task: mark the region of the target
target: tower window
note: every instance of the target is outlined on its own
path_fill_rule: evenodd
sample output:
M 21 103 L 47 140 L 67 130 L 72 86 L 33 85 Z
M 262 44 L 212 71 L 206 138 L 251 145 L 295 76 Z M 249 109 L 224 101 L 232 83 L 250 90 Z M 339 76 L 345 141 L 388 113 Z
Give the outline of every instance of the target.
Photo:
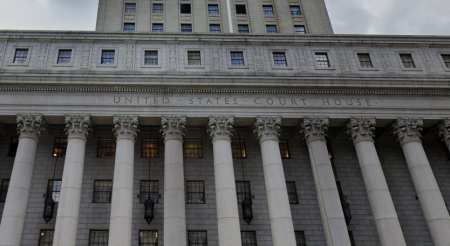
M 150 192 L 150 196 L 154 203 L 158 203 L 159 193 L 159 183 L 158 181 L 154 181 L 142 180 L 140 183 L 140 202 L 143 203 L 148 199 L 149 194 Z
M 158 231 L 139 231 L 139 246 L 158 246 Z
M 154 3 L 153 6 L 153 13 L 164 13 L 164 5 L 161 3 Z
M 115 61 L 114 62 L 115 56 L 115 51 L 113 50 L 102 50 L 101 60 L 101 64 L 108 65 L 113 65 Z
M 126 3 L 125 6 L 125 13 L 136 13 L 136 3 Z
M 287 181 L 286 184 L 288 195 L 290 205 L 291 204 L 298 204 L 298 199 L 297 192 L 295 184 L 295 181 Z
M 283 52 L 274 52 L 273 55 L 274 65 L 276 66 L 283 67 L 287 67 L 287 63 L 285 53 Z
M 187 191 L 187 203 L 190 204 L 204 204 L 205 202 L 205 195 L 204 182 L 202 181 L 187 181 L 186 189 Z
M 200 66 L 201 64 L 201 55 L 200 51 L 188 51 L 188 65 L 191 66 Z M 193 145 L 187 145 L 188 142 L 185 142 L 185 146 L 191 146 Z M 200 143 L 200 149 L 201 147 L 201 139 L 199 139 Z M 189 143 L 191 144 L 193 142 Z
M 370 55 L 366 53 L 367 54 L 357 53 L 361 68 L 373 68 L 373 65 L 370 58 Z
M 264 15 L 274 15 L 273 6 L 269 5 L 264 5 L 263 7 L 263 11 Z
M 441 55 L 445 65 L 447 68 L 450 68 L 450 55 Z
M 290 159 L 290 156 L 288 143 L 286 139 L 281 139 L 280 138 L 279 143 L 280 152 L 282 159 Z
M 192 32 L 192 25 L 190 24 L 181 24 L 181 32 L 190 32 L 188 33 Z
M 51 246 L 53 245 L 54 231 L 55 230 L 41 230 L 39 238 L 39 242 L 38 246 Z
M 237 199 L 238 203 L 241 204 L 246 196 L 251 200 L 252 200 L 251 193 L 250 181 L 236 181 L 236 185 Z
M 208 14 L 219 14 L 219 10 L 218 5 L 208 5 Z
M 315 54 L 316 58 L 317 66 L 323 68 L 330 67 L 329 59 L 328 58 L 328 54 L 326 53 L 317 53 Z
M 61 180 L 49 180 L 48 183 L 47 191 L 46 196 L 48 197 L 52 197 L 55 202 L 59 202 L 62 182 Z
M 180 13 L 183 14 L 191 14 L 191 4 L 180 4 Z
M 218 24 L 211 24 L 210 27 L 210 33 L 220 33 L 221 31 L 220 29 L 220 25 Z
M 15 156 L 17 151 L 19 141 L 17 137 L 13 137 L 11 141 L 8 153 L 8 156 Z
M 0 191 L 0 202 L 5 202 L 6 200 L 7 193 L 8 191 L 10 180 L 8 179 L 3 179 L 1 184 Z
M 151 138 L 153 139 L 142 139 L 142 157 L 160 158 L 159 157 L 159 139 L 155 138 Z M 157 59 L 158 59 L 157 55 L 157 51 L 146 51 L 146 59 L 154 59 L 145 64 L 146 65 L 157 65 Z M 154 56 L 156 52 L 156 58 Z M 155 59 L 156 59 L 156 63 L 155 64 Z
M 97 230 L 92 230 L 90 231 L 89 240 L 89 246 L 107 246 L 108 244 L 109 235 L 109 231 Z
M 410 54 L 400 54 L 400 57 L 404 68 L 416 68 L 416 67 L 412 58 L 412 55 Z
M 112 139 L 100 138 L 98 142 L 97 155 L 97 157 L 113 157 L 115 154 L 116 143 L 115 139 Z
M 67 137 L 59 137 L 55 138 L 55 140 L 53 153 L 53 157 L 61 157 L 66 155 L 67 145 Z
M 164 30 L 163 24 L 153 24 L 152 27 L 152 32 L 163 32 Z
M 232 140 L 231 146 L 232 150 L 232 157 L 235 158 L 247 158 L 246 154 L 245 141 L 246 140 L 240 139 L 234 139 L 236 140 Z
M 135 24 L 133 23 L 124 23 L 124 31 L 135 31 Z
M 249 33 L 249 29 L 248 25 L 238 25 L 238 32 L 241 33 Z
M 302 231 L 295 231 L 296 242 L 297 246 L 306 246 L 306 242 L 304 232 Z
M 207 246 L 207 232 L 205 231 L 188 231 L 188 245 L 191 246 Z
M 236 5 L 236 14 L 240 14 L 245 15 L 247 14 L 246 10 L 246 6 L 244 5 Z
M 70 64 L 71 54 L 72 54 L 72 50 L 59 50 L 58 53 L 57 64 Z
M 256 233 L 253 231 L 241 231 L 242 246 L 257 246 L 256 237 Z
M 231 61 L 231 65 L 234 66 L 244 66 L 244 61 L 243 52 L 230 52 Z M 237 140 L 236 141 L 240 141 L 238 140 Z M 234 141 L 236 140 L 232 140 Z
M 14 58 L 13 63 L 19 64 L 23 64 L 27 62 L 28 53 L 28 49 L 16 49 L 15 53 L 15 57 Z
M 93 203 L 109 203 L 111 202 L 112 190 L 112 186 L 113 184 L 111 180 L 98 180 L 94 181 L 94 188 Z
M 275 25 L 267 25 L 266 28 L 268 34 L 273 34 L 277 33 L 277 26 Z
M 298 34 L 306 34 L 306 31 L 304 26 L 295 26 L 295 33 Z
M 300 7 L 298 6 L 290 6 L 291 15 L 301 15 Z

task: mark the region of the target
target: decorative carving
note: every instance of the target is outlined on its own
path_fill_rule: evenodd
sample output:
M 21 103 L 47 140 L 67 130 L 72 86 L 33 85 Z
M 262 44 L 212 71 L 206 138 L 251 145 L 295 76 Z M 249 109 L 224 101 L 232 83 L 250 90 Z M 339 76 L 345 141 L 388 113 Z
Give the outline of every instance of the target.
M 347 133 L 351 141 L 355 144 L 361 141 L 373 141 L 375 130 L 376 121 L 375 118 L 351 118 L 347 124 Z
M 349 60 L 346 48 L 344 47 L 336 47 L 337 51 L 340 61 L 343 73 L 352 73 L 352 71 Z
M 209 129 L 206 131 L 210 134 L 210 138 L 211 138 L 213 142 L 220 139 L 230 140 L 233 135 L 234 129 L 233 131 L 234 118 L 232 117 L 218 116 L 220 117 L 211 117 L 210 116 L 208 126 L 209 124 Z
M 90 43 L 83 43 L 82 52 L 81 65 L 81 69 L 89 69 L 90 67 L 90 56 L 92 44 Z
M 45 69 L 46 62 L 47 58 L 47 54 L 49 45 L 49 43 L 41 43 L 40 45 L 38 59 L 37 57 L 36 68 L 39 69 Z
M 314 141 L 320 140 L 321 141 L 326 141 L 327 133 L 329 122 L 328 118 L 312 117 L 305 117 L 302 122 L 301 121 L 300 128 L 301 128 L 300 133 L 304 135 L 304 139 L 305 139 L 307 143 Z
M 160 131 L 162 134 L 164 141 L 171 139 L 175 139 L 182 140 L 185 135 L 185 133 L 186 117 L 182 117 L 173 116 L 169 117 L 162 117 L 161 120 L 161 129 Z
M 169 70 L 177 70 L 177 45 L 169 45 Z
M 379 47 L 379 51 L 381 55 L 383 62 L 384 65 L 387 73 L 395 73 L 395 70 L 390 57 L 389 53 L 389 49 L 386 47 Z
M 396 120 L 396 122 L 392 124 L 392 129 L 391 133 L 397 137 L 397 141 L 399 141 L 400 145 L 401 146 L 407 143 L 412 142 L 421 142 L 421 135 L 423 124 L 423 120 L 421 119 L 405 118 L 400 118 Z
M 437 69 L 434 61 L 431 55 L 430 51 L 428 47 L 422 47 L 421 50 L 422 53 L 426 64 L 430 72 L 430 74 L 438 74 L 438 70 Z
M 450 150 L 450 119 L 444 119 L 438 126 L 438 136 L 446 145 L 449 150 Z
M 113 119 L 114 126 L 113 131 L 115 131 L 115 135 L 117 139 L 117 140 L 124 139 L 129 139 L 135 141 L 137 134 L 140 130 L 138 128 L 138 117 L 136 116 L 114 116 Z
M 274 140 L 278 141 L 281 131 L 281 117 L 257 117 L 256 122 L 255 120 L 254 125 L 255 128 L 254 133 L 258 136 L 256 137 L 260 140 L 260 144 L 262 141 L 269 140 Z
M 126 51 L 125 66 L 125 70 L 133 70 L 134 68 L 134 64 L 135 48 L 135 44 L 133 43 L 128 43 L 126 46 Z
M 220 49 L 220 45 L 211 45 L 210 48 L 211 53 L 212 69 L 214 71 L 221 71 L 221 66 Z
M 307 60 L 305 53 L 304 47 L 302 46 L 298 46 L 296 47 L 297 53 L 298 61 L 300 69 L 300 72 L 308 72 L 309 70 Z
M 67 135 L 68 135 L 68 139 L 75 138 L 79 138 L 85 140 L 86 140 L 92 130 L 90 127 L 91 125 L 90 115 L 70 115 L 66 116 L 65 117 L 65 122 L 66 126 L 65 130 Z
M 253 50 L 255 66 L 256 71 L 265 71 L 264 59 L 263 56 L 262 47 L 260 46 L 253 46 Z
M 19 135 L 19 139 L 24 138 L 32 138 L 38 141 L 41 135 L 45 130 L 45 121 L 42 116 L 43 115 L 38 114 L 40 115 L 26 114 L 28 115 L 17 115 L 16 121 L 17 123 L 17 130 Z
M 2 64 L 2 60 L 4 56 L 4 52 L 6 45 L 6 43 L 0 43 L 0 64 Z

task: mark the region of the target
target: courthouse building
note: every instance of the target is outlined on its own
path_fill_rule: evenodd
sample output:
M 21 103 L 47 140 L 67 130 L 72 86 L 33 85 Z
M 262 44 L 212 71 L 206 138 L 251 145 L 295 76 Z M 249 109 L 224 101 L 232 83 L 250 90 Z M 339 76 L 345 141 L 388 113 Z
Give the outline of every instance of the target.
M 0 246 L 163 246 L 450 246 L 450 219 L 447 205 L 450 200 L 450 37 L 426 36 L 334 35 L 323 0 L 100 0 L 96 31 L 0 31 Z

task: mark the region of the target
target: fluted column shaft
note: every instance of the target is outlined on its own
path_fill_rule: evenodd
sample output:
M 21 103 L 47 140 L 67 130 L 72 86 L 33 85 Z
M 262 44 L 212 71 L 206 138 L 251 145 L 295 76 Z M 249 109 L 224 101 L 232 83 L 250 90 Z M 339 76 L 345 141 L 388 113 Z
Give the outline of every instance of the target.
M 29 192 L 31 183 L 39 135 L 44 131 L 43 124 L 43 120 L 41 115 L 18 115 L 17 117 L 19 140 L 18 146 L 11 176 L 7 195 L 0 225 L 0 246 L 17 246 L 21 244 L 22 235 L 28 202 Z
M 280 132 L 281 118 L 265 117 L 267 118 L 257 118 L 255 122 L 255 131 L 260 141 L 264 174 L 265 184 L 268 202 L 269 214 L 272 235 L 273 245 L 276 246 L 295 246 L 296 244 L 295 236 L 289 201 L 288 197 L 284 172 L 279 146 L 278 137 Z

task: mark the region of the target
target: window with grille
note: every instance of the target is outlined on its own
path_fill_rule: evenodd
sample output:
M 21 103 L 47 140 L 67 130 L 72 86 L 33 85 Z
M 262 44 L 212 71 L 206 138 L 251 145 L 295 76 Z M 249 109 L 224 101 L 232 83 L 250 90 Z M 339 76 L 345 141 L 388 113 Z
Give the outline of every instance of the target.
M 411 54 L 400 54 L 400 57 L 404 68 L 416 68 L 416 66 L 415 65 Z
M 263 7 L 263 11 L 264 15 L 274 15 L 273 6 L 269 5 L 264 5 Z
M 244 66 L 244 61 L 243 52 L 239 52 L 233 51 L 235 52 L 230 52 L 231 61 L 231 65 L 234 66 Z
M 92 230 L 90 231 L 89 240 L 89 246 L 108 246 L 109 232 L 110 231 L 98 230 Z
M 124 31 L 135 31 L 135 24 L 133 23 L 124 23 Z
M 136 13 L 136 3 L 126 3 L 125 6 L 125 13 Z
M 280 138 L 279 143 L 280 152 L 282 159 L 290 159 L 290 156 L 288 143 L 286 139 L 281 139 Z
M 330 67 L 329 59 L 328 58 L 328 54 L 326 53 L 315 53 L 316 61 L 318 67 Z
M 67 145 L 67 137 L 56 137 L 55 140 L 53 154 L 54 157 L 61 157 L 66 155 Z
M 193 66 L 197 66 L 201 65 L 201 55 L 200 51 L 188 51 L 188 65 Z
M 158 51 L 145 51 L 144 65 L 158 65 Z M 155 145 L 151 144 L 153 143 L 147 142 L 151 140 L 149 139 L 143 139 L 143 151 L 144 149 L 144 145 L 145 145 L 150 148 L 151 147 Z M 148 157 L 148 155 L 146 156 L 144 156 L 144 151 L 143 153 L 143 157 Z M 148 153 L 149 155 L 151 154 L 149 153 Z M 156 140 L 158 140 L 157 138 Z M 156 147 L 158 147 L 157 145 Z M 156 157 L 158 157 L 157 155 Z
M 94 181 L 94 188 L 93 203 L 111 203 L 112 189 L 113 182 L 110 180 L 98 180 Z
M 450 68 L 450 55 L 441 55 L 443 60 L 446 67 L 446 68 Z
M 352 231 L 347 232 L 349 233 L 349 235 L 351 246 L 355 246 L 354 238 L 353 235 Z
M 146 139 L 142 139 L 142 157 L 148 157 L 155 158 L 159 158 L 159 139 L 155 138 L 150 139 L 148 138 Z
M 73 50 L 59 50 L 58 53 L 57 64 L 70 64 L 71 57 L 72 51 Z
M 245 197 L 245 196 L 251 200 L 252 200 L 251 193 L 250 182 L 248 181 L 236 181 L 236 185 L 237 199 L 239 204 L 241 204 L 243 201 Z
M 101 64 L 108 65 L 112 65 L 114 64 L 115 54 L 115 50 L 102 50 L 101 60 Z
M 153 6 L 153 13 L 164 13 L 164 5 L 161 3 L 154 3 Z
M 219 33 L 221 32 L 220 25 L 218 24 L 212 24 L 208 27 L 210 27 L 210 33 Z
M 298 199 L 297 192 L 296 188 L 295 181 L 286 181 L 286 184 L 288 195 L 289 200 L 290 204 L 298 204 Z
M 242 246 L 257 246 L 256 237 L 256 233 L 253 231 L 241 231 Z
M 191 4 L 180 4 L 180 13 L 183 14 L 191 14 Z
M 6 198 L 9 186 L 10 180 L 8 179 L 4 179 L 1 184 L 0 191 L 0 202 L 5 202 L 6 200 Z
M 39 242 L 38 246 L 52 246 L 53 244 L 54 230 L 41 230 L 39 238 Z
M 16 49 L 15 53 L 15 57 L 14 58 L 13 63 L 23 64 L 27 62 L 28 53 L 28 49 Z
M 304 26 L 296 26 L 294 27 L 295 29 L 295 33 L 298 34 L 306 34 L 306 30 Z
M 208 14 L 219 14 L 219 10 L 218 5 L 208 5 Z
M 62 181 L 60 180 L 49 180 L 48 183 L 47 191 L 46 196 L 48 197 L 52 197 L 55 202 L 59 202 L 60 198 L 61 187 Z
M 266 28 L 268 34 L 272 34 L 277 33 L 277 27 L 274 25 L 267 25 Z
M 247 158 L 246 154 L 245 141 L 246 140 L 240 139 L 234 139 L 231 144 L 232 150 L 232 157 L 235 158 Z
M 98 141 L 97 157 L 112 157 L 115 155 L 116 141 L 117 140 L 113 139 L 100 138 Z
M 204 204 L 205 202 L 205 197 L 204 182 L 202 181 L 187 181 L 186 189 L 187 191 L 187 203 L 190 204 Z
M 301 15 L 300 7 L 298 6 L 290 6 L 291 15 Z
M 203 158 L 202 151 L 202 140 L 200 139 L 185 139 L 184 146 L 184 157 L 189 158 Z
M 295 231 L 296 243 L 297 246 L 306 246 L 306 242 L 304 232 L 302 231 Z
M 245 5 L 241 5 L 238 4 L 235 6 L 236 10 L 236 14 L 241 14 L 245 15 L 247 14 L 246 10 L 246 6 Z
M 207 246 L 207 231 L 188 231 L 188 246 Z
M 192 25 L 190 24 L 181 24 L 181 32 L 192 32 Z
M 360 67 L 363 68 L 373 68 L 373 65 L 370 58 L 370 55 L 366 53 L 367 54 L 357 53 L 360 64 Z
M 238 32 L 241 33 L 249 33 L 249 29 L 248 25 L 238 25 Z
M 150 196 L 154 203 L 158 203 L 159 193 L 159 183 L 158 181 L 154 181 L 142 180 L 140 183 L 140 202 L 143 203 L 148 199 L 149 194 L 150 192 Z
M 158 231 L 139 231 L 139 246 L 158 246 Z
M 158 22 L 158 24 L 154 23 L 152 26 L 152 32 L 164 32 L 164 28 L 163 24 L 159 24 Z
M 274 65 L 276 66 L 283 67 L 287 67 L 287 62 L 286 57 L 284 52 L 274 52 L 273 55 Z
M 17 137 L 13 137 L 11 141 L 8 153 L 8 156 L 15 156 L 17 151 L 19 141 Z

